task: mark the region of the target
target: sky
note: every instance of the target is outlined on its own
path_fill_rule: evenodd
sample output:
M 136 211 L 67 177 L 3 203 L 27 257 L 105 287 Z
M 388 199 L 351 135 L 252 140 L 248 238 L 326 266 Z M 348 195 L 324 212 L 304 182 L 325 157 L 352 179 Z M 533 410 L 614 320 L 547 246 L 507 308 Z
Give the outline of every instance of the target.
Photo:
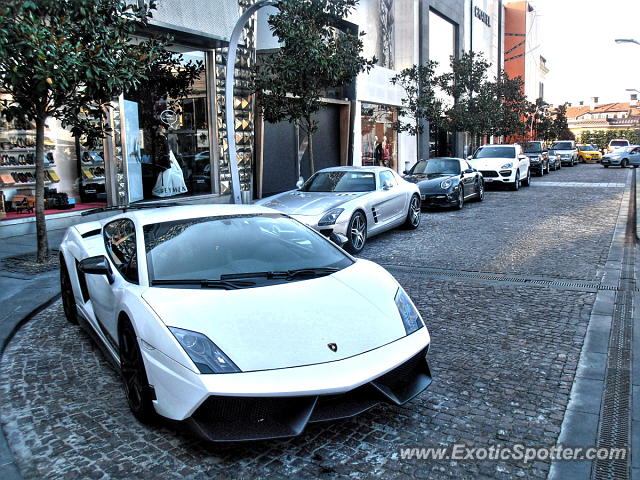
M 540 54 L 546 58 L 549 70 L 545 82 L 545 100 L 553 105 L 571 101 L 575 106 L 581 99 L 587 104 L 592 96 L 600 96 L 599 103 L 628 101 L 630 92 L 624 90 L 628 88 L 640 89 L 640 44 L 615 44 L 615 38 L 632 38 L 640 41 L 640 0 L 530 0 L 538 15 L 539 29 Z

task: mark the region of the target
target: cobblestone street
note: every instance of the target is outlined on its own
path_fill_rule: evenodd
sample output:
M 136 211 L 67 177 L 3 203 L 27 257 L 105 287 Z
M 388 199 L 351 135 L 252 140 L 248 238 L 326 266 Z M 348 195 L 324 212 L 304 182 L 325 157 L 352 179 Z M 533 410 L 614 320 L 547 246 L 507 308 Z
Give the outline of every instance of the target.
M 433 337 L 429 359 L 434 381 L 426 391 L 402 407 L 381 405 L 353 419 L 309 425 L 302 435 L 293 439 L 226 445 L 207 444 L 164 427 L 147 428 L 135 420 L 128 409 L 120 380 L 84 331 L 65 322 L 60 301 L 39 314 L 20 329 L 4 353 L 0 366 L 0 420 L 24 478 L 164 479 L 283 478 L 469 478 L 547 478 L 551 462 L 463 461 L 401 460 L 400 448 L 446 446 L 461 442 L 473 447 L 500 445 L 552 446 L 557 442 L 599 283 L 603 277 L 623 192 L 630 187 L 631 170 L 584 164 L 532 179 L 532 186 L 516 192 L 490 188 L 483 203 L 467 203 L 462 211 L 445 210 L 425 211 L 417 231 L 396 230 L 370 239 L 362 256 L 387 266 L 414 299 Z M 537 284 L 531 279 L 546 279 L 554 284 Z

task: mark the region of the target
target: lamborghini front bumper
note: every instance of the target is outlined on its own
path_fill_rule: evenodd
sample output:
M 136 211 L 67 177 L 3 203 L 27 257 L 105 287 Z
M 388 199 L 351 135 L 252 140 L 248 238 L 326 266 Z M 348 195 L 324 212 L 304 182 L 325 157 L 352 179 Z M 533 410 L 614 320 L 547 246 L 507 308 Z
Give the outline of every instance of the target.
M 344 418 L 356 415 L 382 402 L 400 405 L 408 401 L 428 387 L 432 380 L 427 360 L 427 353 L 430 339 L 426 327 L 411 335 L 371 351 L 335 362 L 283 369 L 232 374 L 206 375 L 196 374 L 163 356 L 156 350 L 142 349 L 148 376 L 156 395 L 154 406 L 159 414 L 177 422 L 177 427 L 186 429 L 209 441 L 243 441 L 295 436 L 300 434 L 308 423 Z

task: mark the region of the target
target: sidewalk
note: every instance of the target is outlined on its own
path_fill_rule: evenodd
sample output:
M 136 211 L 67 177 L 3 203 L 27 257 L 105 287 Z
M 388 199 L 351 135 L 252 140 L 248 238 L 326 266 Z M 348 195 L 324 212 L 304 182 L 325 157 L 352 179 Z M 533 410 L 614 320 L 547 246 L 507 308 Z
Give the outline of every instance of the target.
M 0 320 L 0 356 L 21 322 L 31 317 L 32 313 L 50 304 L 60 294 L 58 268 L 47 272 L 34 275 L 9 271 L 0 264 Z M 35 234 L 28 234 L 0 240 L 0 260 L 18 255 L 35 253 L 36 247 L 36 239 Z M 13 462 L 14 460 L 3 433 L 0 430 L 0 477 L 4 480 L 17 480 L 22 478 L 17 468 Z M 49 245 L 51 249 L 57 250 L 64 234 L 64 230 L 56 230 L 49 233 Z

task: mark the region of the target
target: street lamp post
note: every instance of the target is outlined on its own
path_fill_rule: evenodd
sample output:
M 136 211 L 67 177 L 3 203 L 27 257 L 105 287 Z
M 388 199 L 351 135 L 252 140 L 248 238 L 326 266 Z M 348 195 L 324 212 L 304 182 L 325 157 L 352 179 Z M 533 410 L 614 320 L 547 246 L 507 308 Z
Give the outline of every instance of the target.
M 640 45 L 640 43 L 638 40 L 625 38 L 626 39 L 617 38 L 619 39 L 615 39 L 615 43 L 621 44 L 619 43 L 634 43 L 638 45 Z
M 243 28 L 248 19 L 258 10 L 263 7 L 276 5 L 276 0 L 259 0 L 248 8 L 239 18 L 232 32 L 229 43 L 226 67 L 225 90 L 225 108 L 226 130 L 228 146 L 229 166 L 231 176 L 233 201 L 234 204 L 242 204 L 237 158 L 237 153 L 235 137 L 235 114 L 233 102 L 234 98 L 234 90 L 235 62 L 238 45 Z

